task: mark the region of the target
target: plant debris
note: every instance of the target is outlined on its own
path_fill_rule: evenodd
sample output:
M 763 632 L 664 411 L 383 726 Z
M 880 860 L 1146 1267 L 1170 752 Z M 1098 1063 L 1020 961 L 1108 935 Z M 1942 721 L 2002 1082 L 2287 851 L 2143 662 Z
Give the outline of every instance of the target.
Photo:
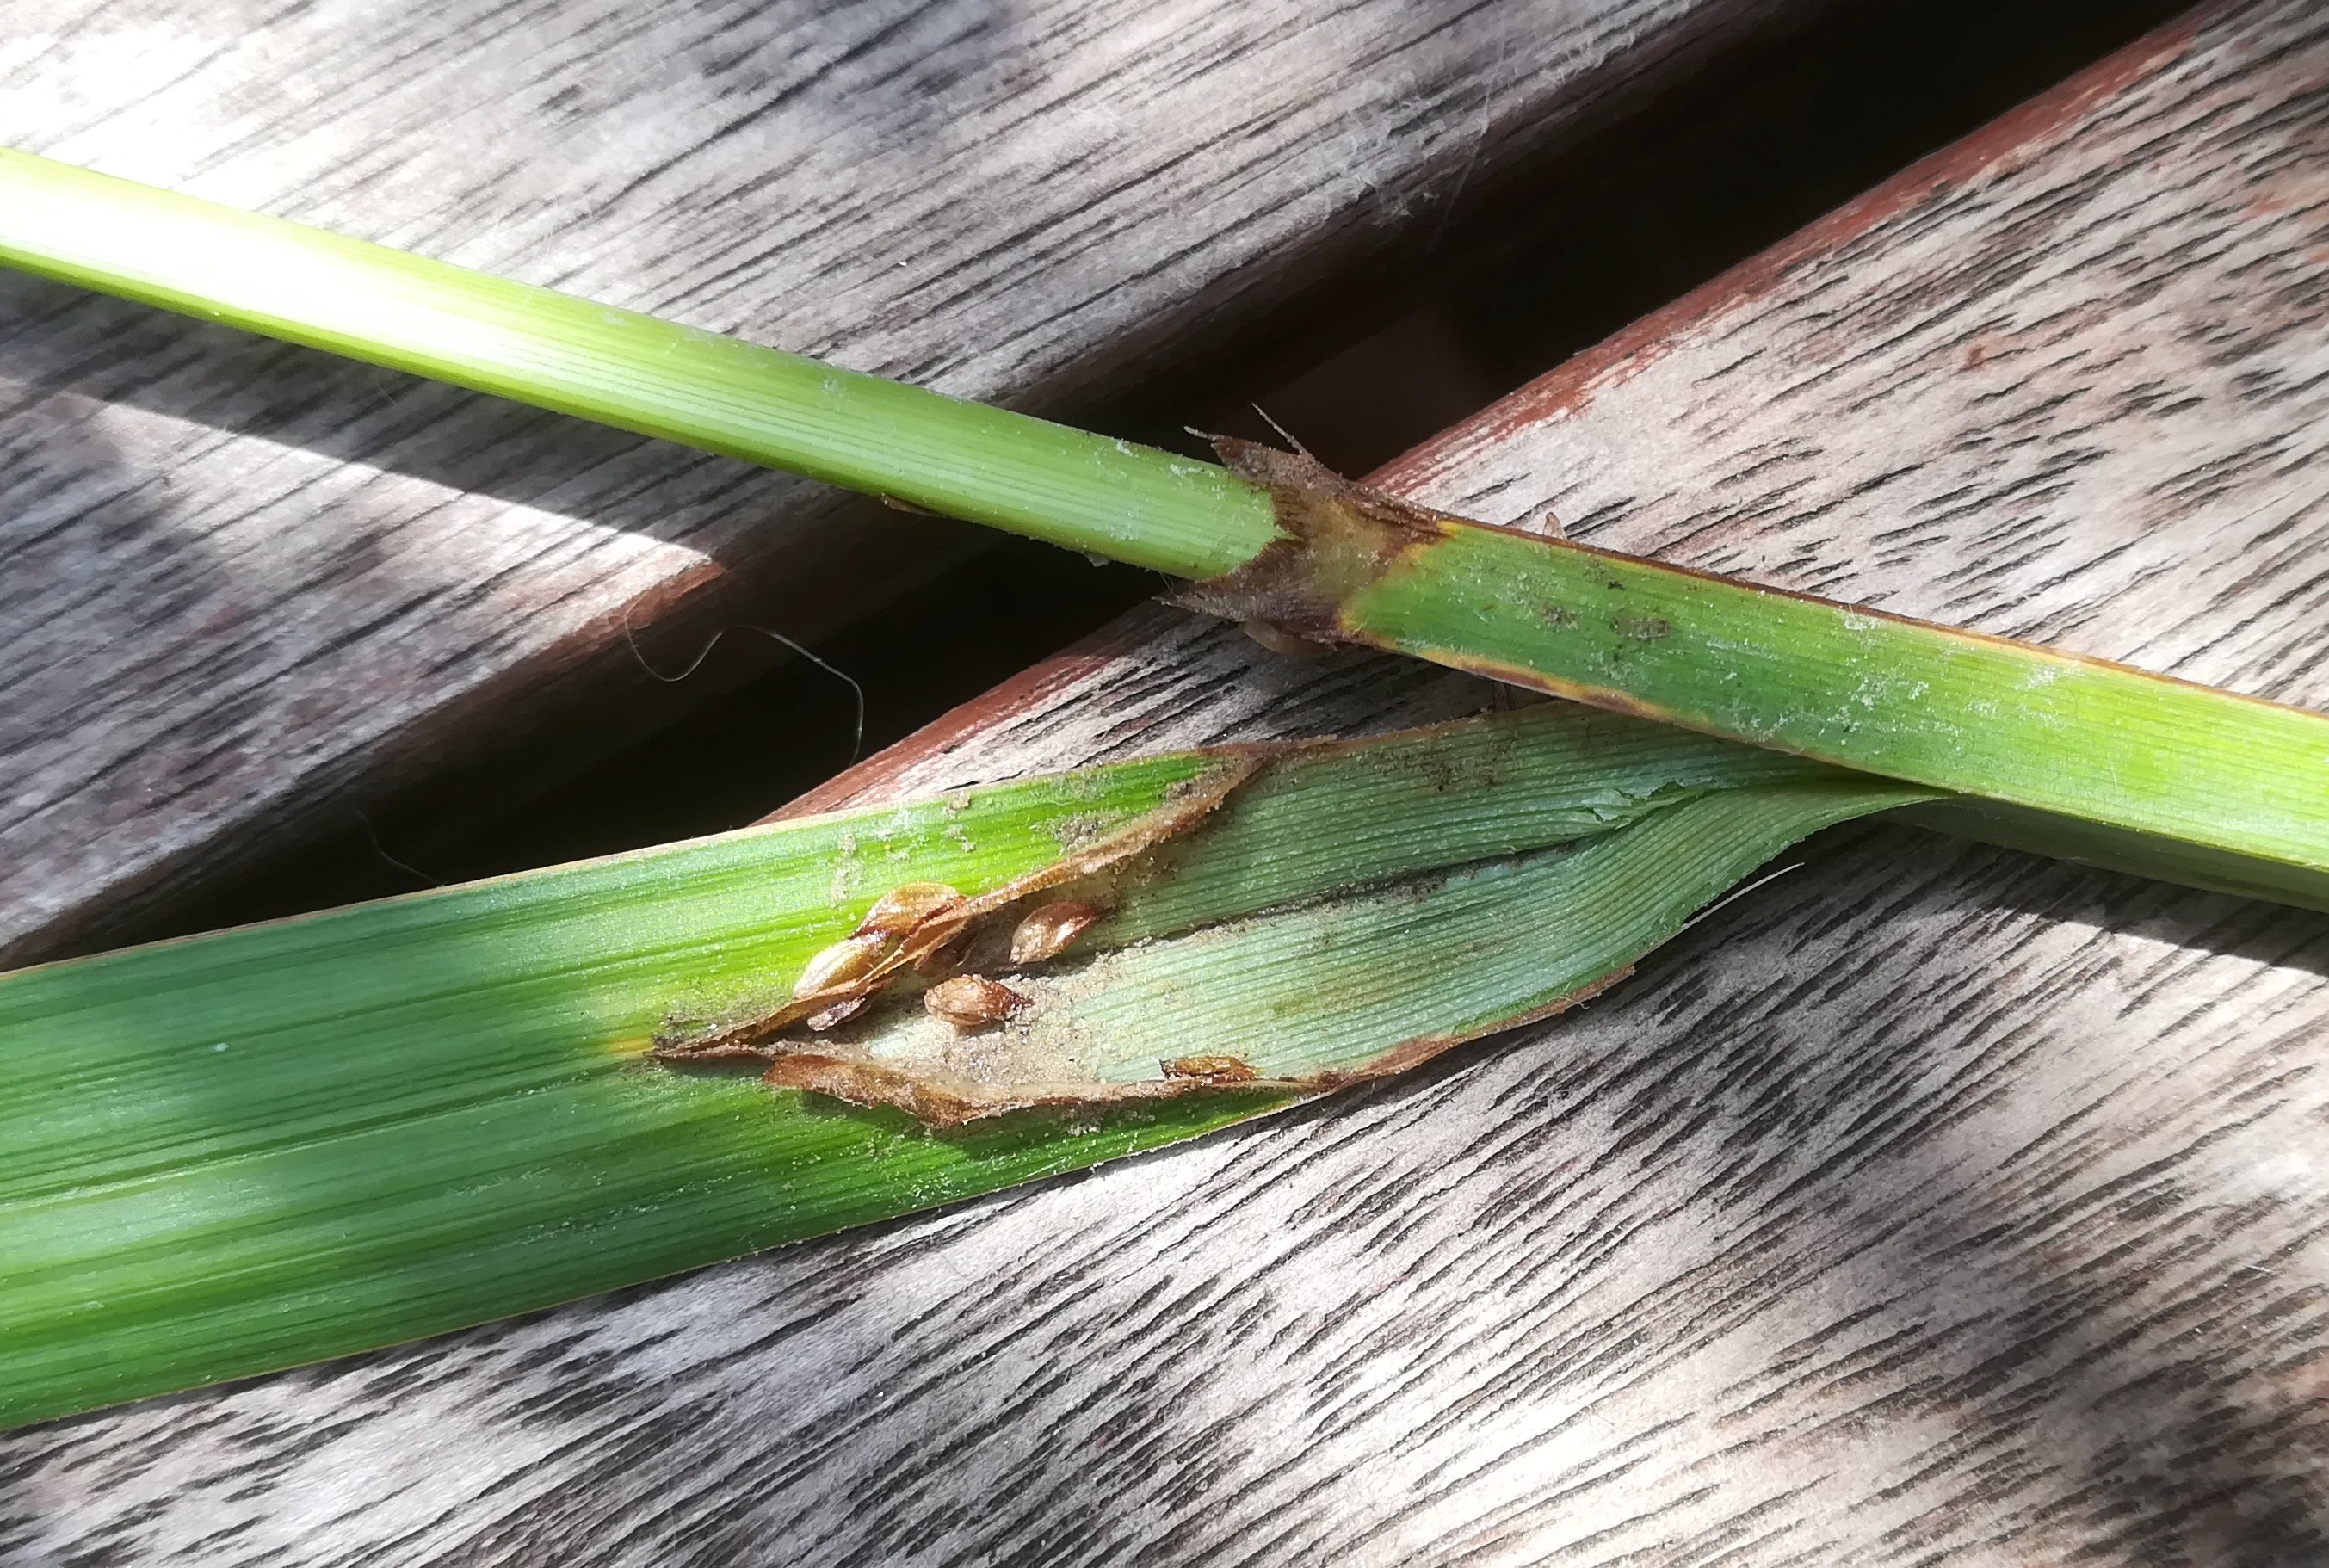
M 974 935 L 1003 930 L 998 958 L 1018 964 L 1056 957 L 1102 916 L 1108 874 L 1192 827 L 1255 773 L 1268 749 L 1229 747 L 1211 755 L 1208 768 L 1162 806 L 1118 831 L 989 893 L 968 897 L 944 884 L 924 882 L 901 883 L 879 898 L 849 936 L 818 951 L 805 967 L 784 1006 L 695 1035 L 670 1028 L 658 1035 L 650 1056 L 663 1062 L 725 1061 L 767 1056 L 785 1050 L 780 1036 L 798 1024 L 825 1033 L 858 1015 L 882 992 L 900 983 L 937 978 L 926 994 L 931 1015 L 972 1028 L 1019 1009 L 976 987 L 996 984 L 972 974 L 944 978 L 969 959 Z M 1022 916 L 1018 912 L 1032 899 L 1068 884 L 1080 885 L 1080 897 L 1047 900 Z
M 976 975 L 964 973 L 940 982 L 923 993 L 925 1012 L 961 1032 L 970 1032 L 997 1024 L 1031 1006 L 1031 997 L 1004 983 Z
M 1372 644 L 1345 628 L 1342 610 L 1354 593 L 1381 578 L 1410 553 L 1441 541 L 1459 520 L 1346 479 L 1311 457 L 1226 436 L 1209 438 L 1225 468 L 1268 490 L 1281 536 L 1232 572 L 1185 584 L 1164 597 L 1179 607 L 1237 622 L 1250 638 L 1272 651 L 1303 657 L 1326 651 L 1335 644 Z
M 1273 921 L 1270 910 L 1183 930 L 1170 940 L 1191 962 L 1187 995 L 1136 1008 L 1143 1026 L 1125 1029 L 1109 988 L 1164 947 L 1136 916 L 1101 954 L 1076 954 L 1078 942 L 1179 873 L 1179 855 L 1207 831 L 1221 806 L 1273 764 L 1344 749 L 1344 741 L 1225 748 L 1207 755 L 1210 766 L 1169 802 L 1106 837 L 987 893 L 969 897 L 941 883 L 904 883 L 881 896 L 849 935 L 819 950 L 805 964 L 784 1006 L 702 1032 L 666 1030 L 650 1053 L 664 1064 L 757 1061 L 769 1086 L 816 1092 L 867 1107 L 896 1107 L 937 1128 L 1025 1108 L 1107 1103 L 1237 1088 L 1307 1096 L 1406 1070 L 1486 1029 L 1381 1037 L 1355 1061 L 1318 1062 L 1281 1049 L 1266 1053 L 1301 1063 L 1300 1072 L 1273 1073 L 1230 1050 L 1149 1058 L 1143 1071 L 1131 1039 L 1219 993 L 1198 972 L 1236 975 L 1241 949 Z M 1335 911 L 1370 902 L 1411 920 L 1457 872 L 1438 871 L 1358 891 L 1294 899 L 1312 926 L 1334 927 Z M 1560 1011 L 1617 976 L 1554 997 L 1538 1012 Z

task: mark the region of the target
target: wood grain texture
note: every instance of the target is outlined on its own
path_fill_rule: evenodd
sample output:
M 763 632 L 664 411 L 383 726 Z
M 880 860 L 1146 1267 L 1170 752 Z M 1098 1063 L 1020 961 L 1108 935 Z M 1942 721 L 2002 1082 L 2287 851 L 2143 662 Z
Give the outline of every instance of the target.
M 1829 836 L 1794 873 L 1704 921 L 1593 1007 L 1372 1089 L 1174 1152 L 425 1345 L 15 1433 L 4 1442 L 9 1562 L 422 1563 L 2298 1563 L 2329 1556 L 2329 921 L 1871 825 Z M 1504 519 L 1557 502 L 1581 534 L 2321 704 L 2329 700 L 2320 600 L 2329 471 L 2311 458 L 2329 384 L 2329 17 L 2305 0 L 2257 0 L 2158 39 L 1519 394 L 1383 476 L 1423 498 Z M 1386 727 L 1482 705 L 1485 689 L 1455 675 L 1367 658 L 1276 662 L 1229 631 L 1154 609 L 861 770 L 825 797 L 871 798 L 1203 739 Z
M 1735 33 L 1809 7 L 1727 0 L 1302 0 L 1290 4 L 782 0 L 680 6 L 438 0 L 422 7 L 174 0 L 13 0 L 0 56 L 13 145 L 968 395 L 1042 411 L 1082 406 L 1248 331 L 1308 286 L 1436 232 L 1452 210 Z M 908 586 L 913 552 L 969 549 L 970 531 L 846 504 L 815 486 L 11 275 L 0 299 L 0 962 L 91 941 L 158 899 L 290 843 L 480 744 L 507 745 L 545 700 L 642 683 L 620 632 L 757 614 L 812 638 L 868 600 Z

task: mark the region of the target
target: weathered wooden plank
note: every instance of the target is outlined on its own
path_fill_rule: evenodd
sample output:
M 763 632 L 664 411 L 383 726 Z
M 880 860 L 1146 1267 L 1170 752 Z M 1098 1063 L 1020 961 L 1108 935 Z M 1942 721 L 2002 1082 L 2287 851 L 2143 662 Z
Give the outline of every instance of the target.
M 2329 920 L 1870 827 L 1816 845 L 1800 870 L 1707 920 L 1594 1007 L 1386 1085 L 1159 1157 L 426 1345 L 16 1434 L 5 1441 L 9 1548 L 22 1560 L 816 1562 L 2311 1562 L 2329 1549 Z M 2328 392 L 2328 18 L 2303 0 L 2256 0 L 2159 37 L 1566 368 L 1391 470 L 1386 482 L 1503 520 L 1557 503 L 1582 534 L 2319 704 L 2329 700 L 2320 599 L 2329 468 L 2311 459 Z M 1153 610 L 860 771 L 827 797 L 925 788 L 1200 739 L 1397 724 L 1480 704 L 1483 687 L 1378 660 L 1274 661 L 1223 630 Z
M 1813 0 L 1571 0 L 1513 5 L 1111 4 L 788 0 L 684 6 L 442 0 L 423 8 L 18 0 L 0 50 L 13 144 L 961 392 L 1042 410 L 1087 403 L 1255 326 L 1307 286 L 1437 230 L 1450 211 L 1728 36 L 1806 9 Z M 967 549 L 966 530 L 902 519 L 770 475 L 12 276 L 0 279 L 0 962 L 93 941 L 147 907 L 521 727 L 548 691 L 569 700 L 629 670 L 619 628 L 732 617 L 744 598 L 807 638 L 904 579 L 912 549 Z

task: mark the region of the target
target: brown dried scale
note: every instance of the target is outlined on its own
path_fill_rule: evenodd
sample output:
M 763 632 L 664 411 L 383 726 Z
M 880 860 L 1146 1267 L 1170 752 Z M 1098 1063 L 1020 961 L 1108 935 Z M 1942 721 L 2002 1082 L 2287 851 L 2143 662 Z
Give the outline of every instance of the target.
M 1015 966 L 1042 961 L 1057 956 L 1102 917 L 1102 912 L 1088 902 L 1064 898 L 1043 904 L 1026 914 L 1014 928 L 1010 940 L 1009 959 Z
M 1031 1004 L 1028 997 L 1000 982 L 976 975 L 960 975 L 937 984 L 923 995 L 926 1012 L 961 1031 L 971 1031 L 997 1024 Z
M 867 991 L 846 997 L 806 1019 L 808 1029 L 817 1032 L 826 1032 L 855 1016 L 865 1009 L 872 999 L 872 993 Z
M 811 958 L 793 987 L 792 995 L 796 1001 L 843 988 L 866 978 L 881 962 L 890 945 L 891 938 L 874 933 L 855 934 L 824 949 Z
M 1010 940 L 997 923 L 1038 894 L 1117 866 L 1193 827 L 1282 748 L 1228 750 L 1209 757 L 1202 771 L 1157 807 L 1118 830 L 995 889 L 971 897 L 937 882 L 903 883 L 877 899 L 851 936 L 821 950 L 805 966 L 785 1006 L 701 1032 L 674 1019 L 655 1040 L 649 1055 L 668 1063 L 757 1058 L 773 1062 L 801 1054 L 803 1044 L 783 1037 L 797 1025 L 825 1033 L 861 1013 L 909 968 L 925 980 L 968 965 L 1001 960 Z M 974 973 L 941 981 L 924 993 L 926 1010 L 963 1030 L 985 1027 L 1031 1004 L 1031 997 Z M 896 1074 L 843 1073 L 840 1060 L 808 1053 L 839 1081 L 889 1082 Z M 879 1100 L 859 1099 L 860 1103 L 906 1103 L 894 1085 Z M 936 1103 L 924 1094 L 915 1104 Z
M 910 934 L 930 919 L 965 902 L 957 890 L 940 883 L 919 882 L 901 884 L 884 893 L 870 909 L 856 929 L 855 935 L 900 938 Z
M 942 978 L 962 966 L 967 946 L 965 931 L 957 926 L 933 945 L 921 942 L 910 944 L 908 952 L 914 974 L 926 979 Z
M 962 904 L 938 912 L 920 924 L 903 940 L 899 949 L 899 962 L 926 976 L 951 967 L 952 957 L 958 958 L 976 912 L 966 900 Z

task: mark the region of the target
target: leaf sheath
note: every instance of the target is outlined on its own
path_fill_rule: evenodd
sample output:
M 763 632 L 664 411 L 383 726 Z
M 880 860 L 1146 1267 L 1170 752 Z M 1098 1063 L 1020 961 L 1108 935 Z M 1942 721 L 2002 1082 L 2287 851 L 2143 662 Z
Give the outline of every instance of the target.
M 1199 1087 L 1183 1096 L 1004 1114 L 938 1133 L 898 1114 L 642 1060 L 650 1034 L 674 1016 L 718 1017 L 768 1004 L 889 886 L 933 879 L 972 893 L 1002 885 L 1170 805 L 1223 764 L 1199 753 L 1112 766 L 873 811 L 815 819 L 0 976 L 0 1420 L 23 1421 L 434 1333 L 1154 1148 L 1288 1103 L 1285 1090 Z M 1190 835 L 1146 904 L 1127 903 L 1117 935 L 1027 983 L 1060 987 L 1080 1072 L 1111 1083 L 1158 1073 L 1160 1062 L 1240 1051 L 1273 1077 L 1344 1082 L 1549 1008 L 1619 971 L 1770 853 L 1830 820 L 1921 798 L 1919 792 L 1587 710 L 1542 710 L 1363 744 L 1282 750 L 1283 772 Z M 1272 874 L 1268 845 L 1315 845 Z

